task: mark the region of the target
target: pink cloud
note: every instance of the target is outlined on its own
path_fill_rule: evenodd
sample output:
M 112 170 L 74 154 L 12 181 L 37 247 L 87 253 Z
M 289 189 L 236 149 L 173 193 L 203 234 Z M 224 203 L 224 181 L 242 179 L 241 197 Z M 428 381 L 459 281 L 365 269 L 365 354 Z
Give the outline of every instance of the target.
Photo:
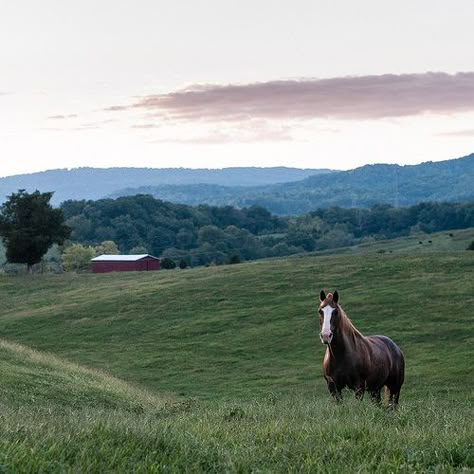
M 427 72 L 420 74 L 393 74 L 323 79 L 307 79 L 274 81 L 240 85 L 197 85 L 165 94 L 145 96 L 130 106 L 112 106 L 105 110 L 124 110 L 132 108 L 155 112 L 164 117 L 187 120 L 239 120 L 251 118 L 282 119 L 302 119 L 325 118 L 350 119 L 374 119 L 388 117 L 398 117 L 430 113 L 442 114 L 474 110 L 474 72 L 452 74 Z

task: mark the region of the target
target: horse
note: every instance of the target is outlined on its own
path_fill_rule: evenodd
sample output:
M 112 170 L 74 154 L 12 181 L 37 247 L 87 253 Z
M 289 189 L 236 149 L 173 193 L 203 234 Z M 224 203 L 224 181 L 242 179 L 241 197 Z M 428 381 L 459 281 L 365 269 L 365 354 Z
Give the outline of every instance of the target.
M 323 361 L 323 373 L 330 393 L 337 402 L 342 401 L 342 389 L 348 388 L 354 391 L 356 399 L 362 399 L 366 391 L 370 394 L 371 400 L 381 405 L 381 390 L 385 385 L 385 391 L 388 407 L 397 408 L 401 388 L 404 381 L 405 362 L 403 353 L 397 345 L 389 338 L 385 336 L 365 336 L 356 328 L 338 303 L 339 295 L 337 291 L 332 294 L 321 291 L 319 309 L 320 338 L 326 349 Z

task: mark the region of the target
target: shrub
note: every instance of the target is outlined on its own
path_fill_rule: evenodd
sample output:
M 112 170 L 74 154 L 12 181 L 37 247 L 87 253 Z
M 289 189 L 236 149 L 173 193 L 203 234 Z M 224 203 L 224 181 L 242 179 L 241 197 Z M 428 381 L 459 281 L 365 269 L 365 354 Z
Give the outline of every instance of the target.
M 64 250 L 62 257 L 64 269 L 66 271 L 84 271 L 90 269 L 90 265 L 91 259 L 95 257 L 96 253 L 95 249 L 89 246 L 87 247 L 80 244 L 74 244 Z
M 175 261 L 170 258 L 165 258 L 161 260 L 161 268 L 166 269 L 172 269 L 176 268 L 176 264 Z

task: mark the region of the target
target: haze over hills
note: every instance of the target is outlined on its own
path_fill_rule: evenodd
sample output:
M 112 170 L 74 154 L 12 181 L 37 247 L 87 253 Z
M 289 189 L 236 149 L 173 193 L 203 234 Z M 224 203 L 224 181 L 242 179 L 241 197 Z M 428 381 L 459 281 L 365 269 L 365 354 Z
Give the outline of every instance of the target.
M 215 206 L 231 205 L 239 208 L 258 205 L 266 208 L 275 214 L 282 215 L 302 214 L 316 209 L 334 206 L 349 207 L 368 207 L 382 203 L 398 206 L 408 206 L 427 201 L 465 202 L 474 200 L 474 153 L 461 158 L 437 162 L 427 162 L 417 165 L 377 164 L 364 166 L 348 171 L 333 171 L 325 169 L 267 168 L 186 169 L 114 168 L 107 169 L 83 168 L 69 170 L 54 170 L 38 173 L 0 178 L 0 198 L 4 200 L 5 196 L 20 189 L 47 191 L 55 191 L 52 203 L 56 205 L 68 199 L 86 200 L 142 194 L 150 194 L 159 199 L 176 203 L 192 205 L 207 204 Z
M 125 188 L 134 188 L 140 186 L 187 185 L 203 184 L 229 186 L 259 186 L 301 180 L 312 175 L 331 172 L 327 169 L 304 169 L 284 167 L 259 168 L 253 167 L 237 167 L 220 169 L 156 168 L 95 168 L 86 167 L 68 170 L 60 169 L 0 178 L 0 201 L 4 201 L 6 196 L 20 189 L 24 189 L 31 192 L 37 189 L 43 192 L 50 191 L 56 191 L 51 202 L 56 205 L 68 199 L 83 199 L 92 200 L 99 199 Z
M 212 205 L 232 205 L 238 207 L 257 205 L 264 207 L 276 214 L 282 215 L 301 214 L 322 207 L 340 206 L 345 207 L 370 207 L 376 204 L 384 203 L 396 206 L 409 206 L 425 201 L 439 201 L 462 202 L 474 200 L 474 154 L 461 158 L 437 162 L 428 162 L 417 165 L 378 164 L 364 166 L 353 170 L 314 175 L 299 181 L 247 188 L 212 185 L 195 185 L 179 186 L 173 185 L 157 186 L 144 186 L 115 192 L 111 197 L 139 194 L 151 194 L 155 197 L 174 202 L 193 205 L 205 203 Z

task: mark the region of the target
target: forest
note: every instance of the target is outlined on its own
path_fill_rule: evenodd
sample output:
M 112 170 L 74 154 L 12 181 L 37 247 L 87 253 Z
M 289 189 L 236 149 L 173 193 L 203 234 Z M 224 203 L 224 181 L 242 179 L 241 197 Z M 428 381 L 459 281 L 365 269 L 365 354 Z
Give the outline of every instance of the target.
M 156 199 L 149 195 L 138 195 L 93 201 L 65 201 L 61 206 L 68 225 L 72 228 L 71 241 L 85 245 L 96 245 L 104 241 L 114 241 L 122 253 L 135 253 L 146 252 L 163 258 L 184 261 L 190 266 L 236 262 L 353 245 L 368 240 L 393 238 L 416 232 L 429 232 L 474 227 L 474 203 L 423 203 L 408 207 L 397 208 L 389 205 L 377 205 L 370 208 L 348 208 L 335 207 L 319 209 L 304 215 L 292 217 L 281 217 L 273 215 L 263 207 L 255 206 L 239 209 L 230 206 L 218 207 L 205 205 L 191 206 L 166 202 Z

